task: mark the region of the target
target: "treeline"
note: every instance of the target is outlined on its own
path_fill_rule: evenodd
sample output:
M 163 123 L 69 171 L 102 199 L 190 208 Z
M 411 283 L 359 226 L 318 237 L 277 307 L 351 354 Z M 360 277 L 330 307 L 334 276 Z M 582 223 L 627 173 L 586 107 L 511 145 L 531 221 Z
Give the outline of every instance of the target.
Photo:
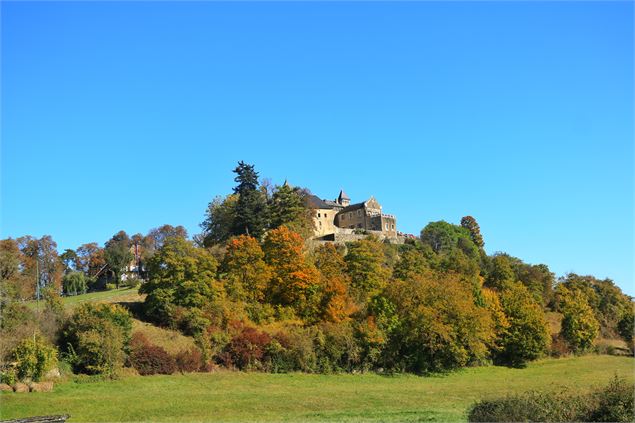
M 633 347 L 633 303 L 611 280 L 571 274 L 557 280 L 546 265 L 532 265 L 506 254 L 487 255 L 477 221 L 468 215 L 458 224 L 436 221 L 425 226 L 418 237 L 398 246 L 370 237 L 342 245 L 307 241 L 301 233 L 311 215 L 302 200 L 307 191 L 284 186 L 263 188 L 253 167 L 242 163 L 235 169 L 237 186 L 232 194 L 209 204 L 201 235 L 190 241 L 182 227 L 165 226 L 133 241 L 123 233 L 116 234 L 98 253 L 61 256 L 56 262 L 62 276 L 79 272 L 87 276 L 104 262 L 123 273 L 131 245 L 142 245 L 143 279 L 139 292 L 147 296 L 136 316 L 194 337 L 199 351 L 183 352 L 179 361 L 148 340 L 132 336 L 128 312 L 117 306 L 82 306 L 71 316 L 64 316 L 53 289 L 47 292 L 48 325 L 57 320 L 57 329 L 48 329 L 41 323 L 42 344 L 56 345 L 76 372 L 111 374 L 126 363 L 144 374 L 173 372 L 178 361 L 188 369 L 208 369 L 214 366 L 273 372 L 295 371 L 316 372 L 365 371 L 430 373 L 489 363 L 518 366 L 547 354 L 583 353 L 592 349 L 597 336 L 621 336 Z M 31 278 L 24 241 L 4 240 L 1 245 L 3 303 L 2 336 L 15 341 L 1 352 L 5 361 L 15 356 L 28 310 L 12 299 L 33 296 L 18 287 L 22 278 Z M 563 315 L 560 332 L 552 337 L 547 320 L 549 311 Z M 55 277 L 46 276 L 45 286 L 55 285 Z M 46 255 L 39 246 L 36 260 L 45 260 Z

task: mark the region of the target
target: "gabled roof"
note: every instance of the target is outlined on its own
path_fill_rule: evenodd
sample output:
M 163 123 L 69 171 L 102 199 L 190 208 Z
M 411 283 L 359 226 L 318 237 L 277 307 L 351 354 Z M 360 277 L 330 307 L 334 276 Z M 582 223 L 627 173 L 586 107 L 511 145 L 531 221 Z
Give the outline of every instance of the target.
M 338 202 L 341 202 L 341 200 L 350 200 L 350 197 L 342 190 L 341 190 L 338 197 Z
M 305 199 L 307 206 L 312 209 L 330 209 L 341 208 L 341 206 L 335 202 L 327 200 L 323 200 L 315 195 L 307 195 Z
M 364 208 L 366 203 L 364 202 L 360 203 L 359 203 L 348 205 L 350 206 L 345 207 L 338 212 L 338 214 Z

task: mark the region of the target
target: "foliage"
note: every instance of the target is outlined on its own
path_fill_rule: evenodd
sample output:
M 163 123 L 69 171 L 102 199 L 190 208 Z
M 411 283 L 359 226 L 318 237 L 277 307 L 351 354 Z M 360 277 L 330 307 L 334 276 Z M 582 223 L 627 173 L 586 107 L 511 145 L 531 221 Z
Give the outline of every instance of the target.
M 236 205 L 236 210 L 232 233 L 234 235 L 247 234 L 259 239 L 264 233 L 267 226 L 268 216 L 268 212 L 266 198 L 259 188 L 258 174 L 255 170 L 254 166 L 240 161 L 233 172 L 237 175 L 234 180 L 239 184 L 234 189 L 234 194 L 238 194 L 238 199 Z
M 213 256 L 205 249 L 196 247 L 190 242 L 180 237 L 173 237 L 165 240 L 164 244 L 148 262 L 149 281 L 140 287 L 140 293 L 147 294 L 144 304 L 145 313 L 159 324 L 175 327 L 178 323 L 177 314 L 177 308 L 199 309 L 207 305 L 214 297 L 217 290 L 214 283 L 217 267 L 217 263 Z
M 444 221 L 430 222 L 421 232 L 420 238 L 423 243 L 429 245 L 435 253 L 445 253 L 458 246 L 460 242 L 467 248 L 477 254 L 477 248 L 473 241 L 469 230 L 461 226 L 454 225 Z
M 258 242 L 255 238 L 246 235 L 242 235 L 231 239 L 227 243 L 225 257 L 221 265 L 221 273 L 225 282 L 225 287 L 231 298 L 238 301 L 259 302 L 263 302 L 265 293 L 271 274 L 269 266 L 264 262 L 264 253 Z
M 347 266 L 343 256 L 337 250 L 333 244 L 328 244 L 318 247 L 315 251 L 313 257 L 315 265 L 319 272 L 320 276 L 320 293 L 321 299 L 319 308 L 320 312 L 320 319 L 332 322 L 341 322 L 347 319 L 356 309 L 355 305 L 348 291 L 350 284 L 350 278 L 346 272 Z
M 480 232 L 480 227 L 475 219 L 471 216 L 466 216 L 461 219 L 461 226 L 469 231 L 471 239 L 474 243 L 479 249 L 483 249 L 484 245 L 483 237 Z
M 124 363 L 126 352 L 130 339 L 132 320 L 127 310 L 118 305 L 86 303 L 77 308 L 63 329 L 62 345 L 75 372 L 91 374 L 104 374 L 111 377 Z
M 615 378 L 605 387 L 597 389 L 589 394 L 577 394 L 565 390 L 555 393 L 531 391 L 520 394 L 509 395 L 500 399 L 480 401 L 471 407 L 468 418 L 469 422 L 507 422 L 512 421 L 535 422 L 574 422 L 581 421 L 604 422 L 631 422 L 635 419 L 634 410 L 634 394 L 633 385 L 621 379 Z
M 271 342 L 271 337 L 267 334 L 259 331 L 252 327 L 245 327 L 238 335 L 234 336 L 226 347 L 220 358 L 223 364 L 228 367 L 235 367 L 241 370 L 253 370 L 262 369 L 263 363 L 263 359 L 267 345 Z
M 284 226 L 300 234 L 304 237 L 310 237 L 313 233 L 313 224 L 311 210 L 306 207 L 305 202 L 306 191 L 298 188 L 292 188 L 287 182 L 274 190 L 269 206 L 270 218 L 269 226 L 273 229 Z
M 271 269 L 272 273 L 268 296 L 271 303 L 284 306 L 290 306 L 301 316 L 309 318 L 316 315 L 318 303 L 319 275 L 315 267 L 307 261 L 303 253 L 304 241 L 300 235 L 283 226 L 268 232 L 264 244 L 265 260 Z
M 25 338 L 15 349 L 11 355 L 15 363 L 18 379 L 23 380 L 28 379 L 37 381 L 41 379 L 45 372 L 53 368 L 57 363 L 57 349 L 51 345 L 40 335 L 35 335 L 32 337 Z
M 578 353 L 588 351 L 592 346 L 599 333 L 599 324 L 595 318 L 595 316 L 584 295 L 579 290 L 569 291 L 563 288 L 561 292 L 561 308 L 563 315 L 561 334 L 567 341 L 573 351 Z
M 124 231 L 120 231 L 105 243 L 104 255 L 105 261 L 114 273 L 116 287 L 119 288 L 119 284 L 121 280 L 121 276 L 134 257 L 130 250 L 131 244 L 130 238 L 128 236 Z
M 200 370 L 203 366 L 203 358 L 201 352 L 196 348 L 192 348 L 188 350 L 183 350 L 179 352 L 175 355 L 175 361 L 178 371 L 185 373 L 196 372 Z
M 236 210 L 238 202 L 238 195 L 232 194 L 224 198 L 220 197 L 216 197 L 209 204 L 206 213 L 206 217 L 201 226 L 203 230 L 203 242 L 204 246 L 209 247 L 215 244 L 227 241 L 233 234 L 234 223 L 236 219 Z
M 128 360 L 131 366 L 138 371 L 140 375 L 167 374 L 173 374 L 177 368 L 175 359 L 171 356 L 161 347 L 151 344 L 141 333 L 135 332 L 132 337 L 130 344 L 130 353 Z
M 348 273 L 351 279 L 351 293 L 354 299 L 360 303 L 365 303 L 368 298 L 380 292 L 386 285 L 390 276 L 390 270 L 384 266 L 384 258 L 382 244 L 375 238 L 370 237 L 365 239 L 348 244 L 348 252 L 345 258 Z
M 82 293 L 86 293 L 87 289 L 87 281 L 85 276 L 83 272 L 73 271 L 64 275 L 62 282 L 65 295 L 76 295 Z
M 501 349 L 496 358 L 501 363 L 516 366 L 524 366 L 526 362 L 540 357 L 548 348 L 550 340 L 548 326 L 542 308 L 535 301 L 525 286 L 519 283 L 513 283 L 499 294 L 503 310 L 510 326 L 505 332 L 501 341 Z
M 463 282 L 456 275 L 442 274 L 430 274 L 406 281 L 395 280 L 386 290 L 387 299 L 394 304 L 398 323 L 394 329 L 390 331 L 388 345 L 385 352 L 385 365 L 392 369 L 423 373 L 455 369 L 469 364 L 482 362 L 488 357 L 490 345 L 494 343 L 494 323 L 488 310 L 475 304 L 471 287 Z

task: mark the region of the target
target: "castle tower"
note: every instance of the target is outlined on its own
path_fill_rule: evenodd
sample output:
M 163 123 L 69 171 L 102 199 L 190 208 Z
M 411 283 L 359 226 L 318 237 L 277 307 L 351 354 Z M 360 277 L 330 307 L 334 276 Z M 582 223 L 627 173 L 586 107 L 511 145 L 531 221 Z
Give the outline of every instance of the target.
M 337 199 L 337 203 L 344 207 L 347 207 L 350 203 L 350 199 L 346 193 L 342 190 L 341 190 Z

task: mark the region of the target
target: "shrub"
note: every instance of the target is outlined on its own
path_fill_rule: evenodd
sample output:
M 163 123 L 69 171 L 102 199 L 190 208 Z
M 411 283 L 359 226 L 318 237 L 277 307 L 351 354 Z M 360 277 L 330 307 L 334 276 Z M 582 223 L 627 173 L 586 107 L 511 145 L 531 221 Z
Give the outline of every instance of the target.
M 631 422 L 635 419 L 634 410 L 634 390 L 633 385 L 615 377 L 606 387 L 599 388 L 589 394 L 575 394 L 564 391 L 555 393 L 536 392 L 532 391 L 499 399 L 481 401 L 473 405 L 469 411 L 468 418 L 469 422 L 505 422 L 512 421 L 535 422 L 566 422 L 585 421 L 608 422 Z
M 48 344 L 41 336 L 37 335 L 32 338 L 26 338 L 17 346 L 13 352 L 12 356 L 16 363 L 16 370 L 18 379 L 22 380 L 26 379 L 30 379 L 37 382 L 44 374 L 47 371 L 54 367 L 57 363 L 57 349 L 53 346 Z
M 558 358 L 568 355 L 571 353 L 569 346 L 566 340 L 559 334 L 552 334 L 552 340 L 550 348 L 550 356 Z
M 254 328 L 250 327 L 245 327 L 241 333 L 232 338 L 221 356 L 222 363 L 228 367 L 234 366 L 239 369 L 244 370 L 262 369 L 262 361 L 265 351 L 266 346 L 270 343 L 271 338 L 268 334 L 261 332 Z
M 87 281 L 85 276 L 83 272 L 70 272 L 64 276 L 62 282 L 64 293 L 67 295 L 75 295 L 85 293 L 87 289 Z
M 137 332 L 133 336 L 131 343 L 131 351 L 128 360 L 131 366 L 137 370 L 140 375 L 167 374 L 171 374 L 175 372 L 177 368 L 175 359 L 171 356 L 161 347 L 151 344 L 142 334 Z
M 67 323 L 63 330 L 62 344 L 65 348 L 68 359 L 76 372 L 92 374 L 103 374 L 114 377 L 115 372 L 123 365 L 130 339 L 132 320 L 127 310 L 118 305 L 85 303 L 78 307 Z
M 200 370 L 203 366 L 202 354 L 199 350 L 195 348 L 191 348 L 190 350 L 183 350 L 176 354 L 175 358 L 175 362 L 176 366 L 179 371 L 184 373 L 189 372 L 196 372 Z

